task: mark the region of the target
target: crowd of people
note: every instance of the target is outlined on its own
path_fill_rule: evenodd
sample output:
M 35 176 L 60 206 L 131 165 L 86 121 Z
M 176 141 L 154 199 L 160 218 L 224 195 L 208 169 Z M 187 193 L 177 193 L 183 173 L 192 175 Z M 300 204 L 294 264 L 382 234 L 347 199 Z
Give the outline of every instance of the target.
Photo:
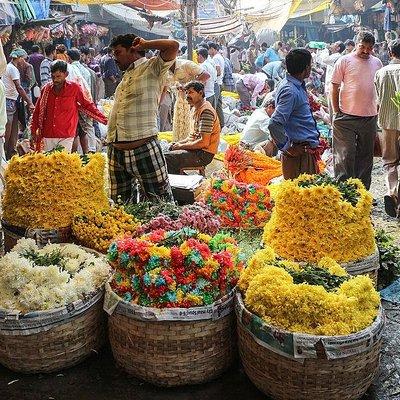
M 37 150 L 49 151 L 61 145 L 68 151 L 95 152 L 103 147 L 99 124 L 107 125 L 107 147 L 112 199 L 126 201 L 137 196 L 138 182 L 143 194 L 150 199 L 173 199 L 167 173 L 179 174 L 187 167 L 204 167 L 212 161 L 219 148 L 220 136 L 226 122 L 222 92 L 226 91 L 238 93 L 241 111 L 253 111 L 241 135 L 241 145 L 252 150 L 260 149 L 270 156 L 279 156 L 282 162 L 284 179 L 292 179 L 303 173 L 319 173 L 320 137 L 318 119 L 332 134 L 333 172 L 340 181 L 356 176 L 369 190 L 378 129 L 388 190 L 385 200 L 385 209 L 390 216 L 397 217 L 399 208 L 397 167 L 400 159 L 399 146 L 400 122 L 399 113 L 392 99 L 400 88 L 400 40 L 378 45 L 371 33 L 361 32 L 355 39 L 324 46 L 311 42 L 303 48 L 291 48 L 280 40 L 269 45 L 249 43 L 248 48 L 226 47 L 212 41 L 199 43 L 193 55 L 196 62 L 189 61 L 186 47 L 173 40 L 144 40 L 131 34 L 114 37 L 108 47 L 97 53 L 94 49 L 47 45 L 42 53 L 38 46 L 33 46 L 29 56 L 21 47 L 12 51 L 7 62 L 2 48 L 0 48 L 0 130 L 3 129 L 5 158 L 9 160 L 16 151 L 16 144 L 21 133 L 28 129 Z M 193 109 L 194 130 L 165 148 L 161 147 L 157 137 L 159 132 L 171 127 L 176 98 L 167 77 L 185 66 L 191 71 L 190 77 L 174 87 Z M 98 101 L 114 96 L 109 120 L 97 107 Z

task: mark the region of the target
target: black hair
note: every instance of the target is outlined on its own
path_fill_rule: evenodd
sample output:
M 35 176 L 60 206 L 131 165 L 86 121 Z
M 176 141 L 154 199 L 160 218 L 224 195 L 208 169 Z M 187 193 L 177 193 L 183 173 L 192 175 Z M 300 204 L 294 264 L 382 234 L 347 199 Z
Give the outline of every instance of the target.
M 205 90 L 204 84 L 198 81 L 191 81 L 185 85 L 185 90 L 193 89 L 194 90 L 198 93 L 203 92 L 203 98 L 205 97 L 204 88 Z
M 290 75 L 295 75 L 301 73 L 306 70 L 307 67 L 311 65 L 312 58 L 311 54 L 308 50 L 297 48 L 299 49 L 294 49 L 290 51 L 287 55 L 285 59 L 286 63 L 286 68 Z
M 187 46 L 183 45 L 185 46 L 182 46 L 181 51 L 183 54 L 186 53 L 187 49 Z
M 67 51 L 67 55 L 71 58 L 72 61 L 79 61 L 80 59 L 81 54 L 79 50 L 76 48 L 72 48 Z
M 217 43 L 213 42 L 209 42 L 209 44 L 208 42 L 209 48 L 213 48 L 214 49 L 217 51 L 221 50 L 220 49 L 220 47 Z
M 81 54 L 88 55 L 90 55 L 90 49 L 88 47 L 84 46 L 79 48 L 81 49 L 80 50 Z
M 208 50 L 204 48 L 199 48 L 197 51 L 198 55 L 200 55 L 205 59 L 209 58 L 208 57 Z
M 373 45 L 371 46 L 375 45 L 375 38 L 373 34 L 369 32 L 362 32 L 357 35 L 357 43 L 365 43 Z
M 345 49 L 345 44 L 341 41 L 338 42 L 339 53 L 342 53 Z
M 199 48 L 204 48 L 208 50 L 209 48 L 209 44 L 206 42 L 204 41 L 200 43 L 198 47 Z
M 37 45 L 33 45 L 31 49 L 32 54 L 33 53 L 38 52 L 40 51 L 40 47 Z
M 261 44 L 261 47 L 268 47 L 268 44 L 264 42 Z
M 51 65 L 51 73 L 60 72 L 66 73 L 68 69 L 68 65 L 65 61 L 61 60 L 55 60 Z
M 266 101 L 264 105 L 264 109 L 265 108 L 271 105 L 272 106 L 275 108 L 276 105 L 274 97 L 272 97 L 267 100 Z
M 275 81 L 272 79 L 267 79 L 266 82 L 268 85 L 271 91 L 273 91 L 275 87 Z
M 127 49 L 131 48 L 132 44 L 133 44 L 134 40 L 138 38 L 138 36 L 134 34 L 127 34 L 123 35 L 119 35 L 113 38 L 110 44 L 110 48 L 114 48 L 113 49 L 119 45 Z M 145 51 L 142 51 L 138 53 L 143 57 L 144 57 L 146 53 Z
M 400 58 L 400 39 L 396 39 L 396 40 L 391 41 L 388 46 L 389 48 L 390 53 L 397 58 Z
M 46 56 L 50 56 L 56 49 L 56 46 L 52 44 L 50 44 L 45 47 L 45 52 Z
M 347 39 L 344 43 L 344 44 L 346 47 L 351 45 L 352 46 L 354 47 L 355 45 L 354 41 L 349 39 Z

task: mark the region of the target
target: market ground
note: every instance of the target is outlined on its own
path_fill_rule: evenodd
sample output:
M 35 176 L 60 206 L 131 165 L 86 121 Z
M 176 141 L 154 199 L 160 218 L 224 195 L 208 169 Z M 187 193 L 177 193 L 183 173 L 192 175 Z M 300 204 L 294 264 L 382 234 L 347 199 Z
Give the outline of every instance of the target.
M 115 366 L 110 349 L 107 345 L 99 354 L 95 354 L 79 366 L 57 373 L 46 375 L 23 375 L 12 372 L 0 366 L 0 400 L 182 400 L 266 400 L 265 396 L 254 387 L 245 374 L 239 362 L 235 363 L 230 370 L 214 381 L 202 385 L 171 389 L 162 389 L 142 382 L 129 376 Z M 362 400 L 400 400 L 400 307 L 385 303 L 387 322 L 380 370 L 376 380 L 366 395 Z M 384 182 L 379 160 L 374 167 L 372 192 L 378 203 L 373 212 L 374 224 L 386 230 L 396 237 L 397 242 L 400 243 L 400 232 L 398 222 L 385 216 L 383 209 Z M 329 399 L 313 399 L 317 400 L 331 400 Z

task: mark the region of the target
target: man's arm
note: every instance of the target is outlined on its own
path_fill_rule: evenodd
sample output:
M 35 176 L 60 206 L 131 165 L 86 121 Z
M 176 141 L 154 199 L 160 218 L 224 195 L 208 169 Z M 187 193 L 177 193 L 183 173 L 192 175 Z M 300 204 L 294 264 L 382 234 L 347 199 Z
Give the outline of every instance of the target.
M 340 86 L 339 84 L 331 83 L 331 101 L 332 105 L 333 113 L 337 113 L 340 111 L 339 104 L 339 98 Z
M 51 81 L 51 72 L 50 67 L 47 63 L 43 63 L 42 61 L 40 68 L 40 73 L 41 83 L 42 87 L 46 84 Z
M 6 71 L 7 65 L 7 63 L 6 58 L 4 53 L 2 41 L 0 39 L 0 77 L 4 75 Z
M 13 80 L 15 87 L 18 93 L 27 104 L 30 109 L 33 110 L 34 108 L 34 106 L 32 102 L 29 98 L 25 91 L 20 84 L 20 80 L 18 79 L 14 80 Z
M 196 77 L 196 80 L 200 82 L 204 83 L 211 77 L 209 73 L 205 71 L 204 71 Z
M 105 125 L 108 123 L 107 118 L 97 109 L 96 105 L 85 96 L 81 88 L 79 87 L 77 91 L 76 100 L 77 101 L 79 110 L 81 111 L 91 118 Z
M 163 60 L 167 62 L 169 61 L 173 61 L 176 57 L 179 50 L 179 44 L 177 41 L 168 39 L 152 40 L 145 40 L 142 38 L 136 38 L 131 47 L 137 51 L 156 50 L 160 50 L 160 55 Z

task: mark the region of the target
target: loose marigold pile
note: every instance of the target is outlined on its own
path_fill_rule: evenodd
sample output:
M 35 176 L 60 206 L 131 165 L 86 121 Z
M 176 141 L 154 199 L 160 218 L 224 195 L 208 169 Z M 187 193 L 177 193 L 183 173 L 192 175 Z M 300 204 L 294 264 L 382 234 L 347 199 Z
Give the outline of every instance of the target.
M 87 247 L 103 253 L 107 252 L 110 245 L 113 241 L 127 235 L 132 236 L 140 226 L 140 223 L 133 217 L 125 212 L 123 207 L 116 207 L 108 210 L 100 211 L 90 210 L 74 218 L 72 226 L 72 231 L 76 239 L 83 245 Z
M 380 297 L 374 288 L 372 280 L 366 276 L 350 277 L 334 260 L 327 258 L 322 259 L 317 266 L 307 265 L 300 265 L 291 261 L 278 261 L 271 249 L 265 249 L 256 253 L 249 263 L 248 267 L 242 272 L 239 282 L 239 287 L 243 295 L 246 308 L 263 319 L 266 323 L 288 331 L 310 334 L 323 335 L 347 335 L 364 329 L 372 324 L 378 313 Z
M 78 214 L 85 210 L 102 210 L 108 208 L 108 201 L 104 187 L 105 158 L 100 154 L 90 155 L 86 164 L 78 154 L 69 154 L 63 151 L 57 151 L 50 154 L 35 153 L 20 157 L 15 155 L 9 163 L 5 174 L 6 186 L 2 204 L 4 220 L 11 225 L 27 228 L 42 228 L 46 229 L 66 227 L 71 225 L 74 215 Z
M 282 167 L 281 162 L 265 155 L 247 150 L 241 149 L 237 146 L 230 146 L 225 154 L 225 166 L 234 178 L 240 182 L 249 183 L 254 183 L 262 185 L 266 185 L 274 178 L 282 175 Z
M 298 179 L 285 181 L 271 189 L 275 205 L 270 220 L 265 226 L 263 240 L 266 245 L 271 246 L 278 255 L 284 258 L 297 261 L 316 262 L 326 255 L 340 262 L 347 262 L 356 261 L 372 254 L 376 249 L 373 229 L 370 216 L 372 203 L 372 198 L 358 179 L 350 179 L 346 182 L 337 182 L 324 176 L 312 175 L 302 175 Z

